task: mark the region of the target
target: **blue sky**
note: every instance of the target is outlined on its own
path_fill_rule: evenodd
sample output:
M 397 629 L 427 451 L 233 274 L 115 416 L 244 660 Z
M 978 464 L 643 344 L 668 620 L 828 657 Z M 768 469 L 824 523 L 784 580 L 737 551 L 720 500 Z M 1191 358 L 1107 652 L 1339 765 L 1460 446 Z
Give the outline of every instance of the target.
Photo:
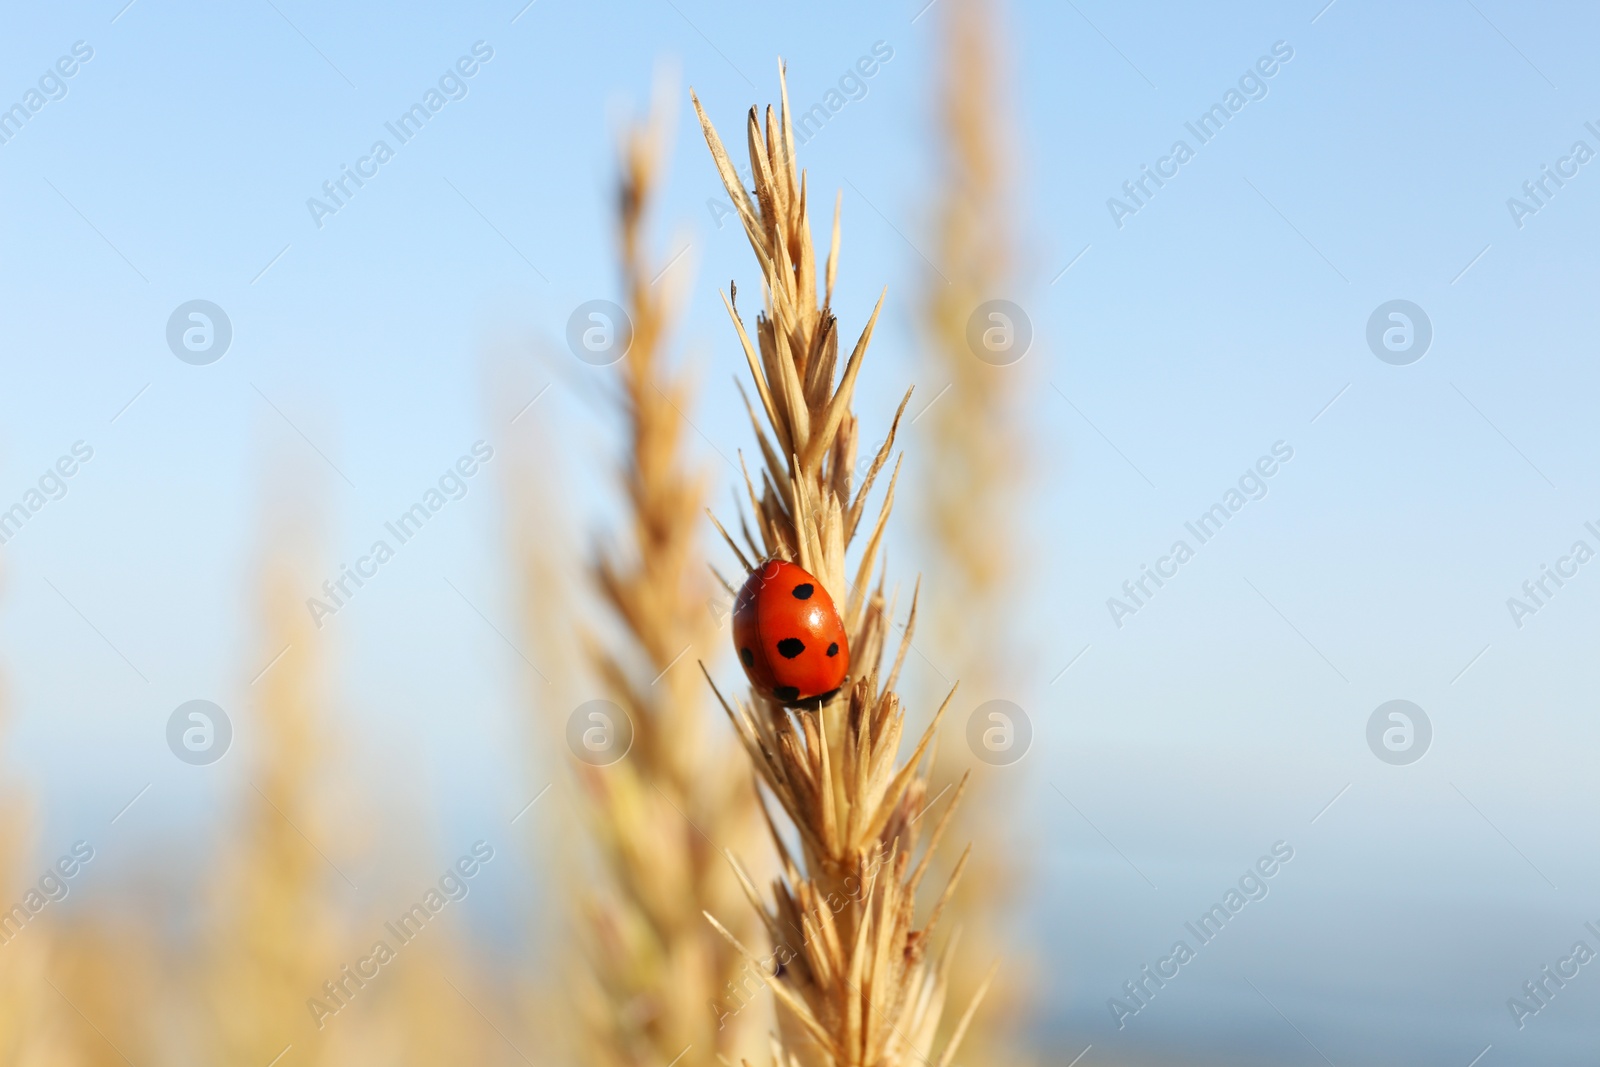
M 1333 5 L 1012 4 L 1008 68 L 1019 136 L 1017 218 L 1026 264 L 1009 294 L 1033 319 L 1036 347 L 1021 364 L 1038 473 L 1020 528 L 1037 578 L 1012 621 L 1027 662 L 1010 694 L 1034 719 L 1034 750 L 1015 769 L 1031 813 L 1016 829 L 1039 853 L 1028 900 L 1048 932 L 1039 998 L 1051 1040 L 1103 1062 L 1443 1063 L 1578 1063 L 1600 987 L 1589 966 L 1519 1030 L 1505 1002 L 1600 920 L 1600 869 L 1592 839 L 1597 564 L 1585 565 L 1518 626 L 1506 602 L 1600 523 L 1593 403 L 1600 162 L 1566 163 L 1577 140 L 1600 152 L 1592 10 L 1461 1 L 1392 6 L 1337 0 Z M 874 442 L 907 381 L 929 398 L 943 385 L 919 353 L 914 299 L 932 271 L 926 234 L 939 5 L 657 3 L 467 3 L 429 10 L 112 0 L 14 9 L 0 44 L 0 106 L 21 101 L 78 41 L 94 52 L 0 149 L 1 508 L 12 505 L 79 440 L 94 454 L 3 548 L 9 767 L 36 799 L 41 857 L 91 833 L 105 840 L 103 885 L 178 827 L 204 834 L 243 786 L 241 758 L 198 772 L 171 759 L 161 733 L 172 707 L 195 697 L 246 710 L 265 651 L 252 619 L 255 563 L 283 525 L 314 524 L 330 576 L 479 441 L 512 447 L 508 416 L 550 384 L 531 414 L 581 540 L 606 524 L 617 428 L 594 396 L 608 373 L 573 361 L 561 341 L 573 307 L 617 295 L 608 215 L 616 130 L 664 76 L 680 89 L 674 153 L 655 240 L 690 292 L 682 349 L 702 382 L 695 443 L 726 497 L 724 455 L 750 444 L 730 380 L 742 366 L 714 288 L 756 280 L 744 238 L 706 204 L 720 193 L 682 90 L 691 84 L 726 131 L 775 94 L 777 56 L 789 62 L 791 100 L 807 108 L 877 45 L 893 55 L 802 151 L 813 191 L 845 190 L 845 249 L 837 305 L 849 333 L 886 283 L 891 295 L 857 407 Z M 498 827 L 536 791 L 520 660 L 495 631 L 516 627 L 503 547 L 502 452 L 323 632 L 337 670 L 339 761 L 387 835 L 407 836 L 419 819 L 442 858 Z M 1297 850 L 1260 900 L 1119 1031 L 1106 1003 L 1279 839 Z M 1280 440 L 1294 458 L 1120 628 L 1106 606 Z M 306 205 L 478 45 L 476 70 L 443 90 L 457 94 L 320 227 Z M 1424 707 L 1434 739 L 1419 763 L 1392 767 L 1367 749 L 1366 720 L 1391 698 Z M 193 367 L 166 347 L 168 316 L 196 298 L 224 308 L 234 335 L 222 360 Z M 1420 361 L 1393 366 L 1367 347 L 1368 317 L 1396 298 L 1423 308 L 1434 336 Z M 1205 145 L 1186 129 L 1275 49 L 1293 53 Z M 1107 203 L 1183 139 L 1194 155 L 1120 227 Z M 1530 216 L 1507 207 L 1546 166 L 1577 168 Z M 137 818 L 106 821 L 148 782 Z M 904 534 L 896 550 L 910 574 L 920 549 Z

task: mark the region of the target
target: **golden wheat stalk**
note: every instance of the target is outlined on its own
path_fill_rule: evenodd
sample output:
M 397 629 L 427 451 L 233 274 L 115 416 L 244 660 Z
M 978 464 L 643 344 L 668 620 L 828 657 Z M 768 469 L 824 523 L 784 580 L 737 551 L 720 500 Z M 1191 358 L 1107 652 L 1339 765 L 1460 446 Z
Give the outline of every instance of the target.
M 739 903 L 739 885 L 714 845 L 735 845 L 759 834 L 759 817 L 751 783 L 730 752 L 706 738 L 709 703 L 688 662 L 708 654 L 717 635 L 699 532 L 706 478 L 688 465 L 684 443 L 688 387 L 667 365 L 666 336 L 681 301 L 646 255 L 647 209 L 660 183 L 665 128 L 658 115 L 649 125 L 630 129 L 624 137 L 620 194 L 619 247 L 632 343 L 619 367 L 621 403 L 629 437 L 623 484 L 632 528 L 626 551 L 604 551 L 592 562 L 593 581 L 625 635 L 624 641 L 589 639 L 588 661 L 631 719 L 634 743 L 626 758 L 606 767 L 580 767 L 606 878 L 602 893 L 581 886 L 590 908 L 592 994 L 588 999 L 585 1062 L 647 1067 L 709 1065 L 745 1054 L 765 1022 L 760 1011 L 743 1011 L 737 995 L 743 960 L 700 919 L 703 909 L 730 910 Z
M 539 745 L 532 765 L 537 790 L 553 784 L 551 799 L 540 802 L 546 818 L 522 821 L 533 839 L 527 843 L 533 863 L 556 873 L 548 899 L 561 905 L 540 907 L 528 914 L 533 953 L 538 965 L 518 972 L 517 1000 L 525 1032 L 541 1034 L 544 1063 L 572 1063 L 586 1057 L 605 1064 L 613 1060 L 589 1055 L 589 1047 L 603 1030 L 587 1022 L 604 1011 L 605 998 L 590 975 L 586 925 L 571 918 L 593 883 L 588 845 L 586 801 L 569 787 L 564 745 Z M 523 435 L 509 438 L 500 472 L 507 509 L 507 540 L 517 581 L 517 600 L 526 640 L 538 653 L 539 666 L 527 672 L 530 702 L 540 716 L 534 737 L 551 737 L 564 728 L 566 714 L 581 701 L 578 679 L 581 656 L 572 622 L 577 606 L 574 560 L 579 555 L 559 503 L 567 499 L 560 468 L 550 463 L 556 435 L 544 424 L 531 419 L 522 424 Z M 535 395 L 527 383 L 510 373 L 513 364 L 508 360 L 498 368 L 489 389 L 503 425 L 509 423 L 517 409 L 505 399 Z M 555 805 L 567 809 L 552 815 Z
M 993 0 L 950 0 L 944 27 L 944 79 L 938 96 L 943 163 L 934 236 L 943 274 L 929 277 L 923 307 L 936 372 L 950 377 L 949 398 L 932 411 L 928 476 L 920 486 L 924 510 L 941 567 L 941 603 L 961 606 L 960 610 L 938 613 L 936 625 L 947 625 L 940 644 L 953 650 L 966 648 L 963 677 L 974 683 L 992 681 L 1006 656 L 1002 648 L 972 649 L 968 642 L 986 636 L 972 631 L 968 602 L 992 603 L 1019 569 L 1018 552 L 995 540 L 1008 532 L 994 517 L 1008 512 L 1025 469 L 1027 449 L 1009 404 L 1019 386 L 1018 368 L 995 366 L 976 358 L 968 342 L 968 317 L 1007 283 L 1014 254 L 1006 161 L 1013 155 L 1004 135 Z
M 51 986 L 51 972 L 60 955 L 48 920 L 30 922 L 18 930 L 15 920 L 0 925 L 0 1063 L 44 1067 L 77 1063 L 87 1045 L 73 1024 L 77 1021 L 69 1004 Z M 28 810 L 23 798 L 7 784 L 0 791 L 0 895 L 0 909 L 8 909 L 24 897 L 30 873 L 22 863 L 29 835 Z M 4 721 L 4 696 L 0 693 L 0 726 Z
M 58 961 L 50 930 L 29 930 L 30 937 L 6 946 L 0 962 L 0 1063 L 31 1067 L 64 1067 L 90 1061 L 89 1052 L 94 1034 L 89 1032 L 60 994 L 50 988 L 52 980 L 60 981 L 60 975 L 50 973 Z
M 330 886 L 341 877 L 309 841 L 326 842 L 317 778 L 326 726 L 321 706 L 319 639 L 297 592 L 305 583 L 285 556 L 272 560 L 263 570 L 264 648 L 283 655 L 260 680 L 258 746 L 218 884 L 213 888 L 220 916 L 206 955 L 190 973 L 198 1000 L 211 1002 L 211 1029 L 201 1059 L 218 1064 L 265 1063 L 294 1043 L 300 1063 L 340 1062 L 340 1057 L 314 1027 L 307 998 L 321 997 L 327 970 L 347 946 L 338 913 L 328 901 Z M 351 1030 L 348 1017 L 326 1023 L 334 1042 Z
M 896 761 L 906 720 L 894 686 L 915 626 L 916 595 L 896 659 L 886 678 L 880 672 L 892 608 L 886 607 L 881 573 L 875 590 L 870 585 L 895 493 L 892 476 L 851 578 L 845 557 L 866 516 L 867 495 L 889 456 L 909 391 L 858 490 L 852 484 L 859 427 L 850 404 L 883 296 L 840 370 L 838 326 L 831 305 L 838 263 L 841 201 L 837 200 L 821 292 L 807 211 L 807 183 L 796 162 L 783 66 L 779 64 L 781 103 L 777 114 L 768 106 L 764 129 L 752 107 L 746 129 L 755 199 L 744 189 L 711 121 L 693 98 L 711 153 L 761 267 L 764 302 L 753 344 L 730 294 L 724 299 L 749 365 L 761 411 L 747 403 L 764 463 L 759 494 L 747 473 L 746 484 L 760 543 L 745 525 L 743 547 L 723 530 L 723 537 L 744 567 L 773 556 L 797 562 L 820 580 L 843 613 L 852 655 L 852 679 L 837 697 L 793 712 L 760 691 L 731 705 L 718 693 L 753 766 L 799 840 L 795 856 L 771 813 L 767 822 L 782 865 L 771 910 L 735 861 L 751 903 L 761 916 L 774 951 L 771 959 L 759 959 L 713 915 L 706 916 L 762 974 L 781 1008 L 773 1062 L 823 1067 L 887 1067 L 930 1062 L 948 983 L 948 951 L 932 959 L 930 934 L 966 863 L 966 852 L 921 927 L 916 922 L 916 894 L 963 789 L 959 786 L 918 857 L 931 747 L 948 696 L 905 763 Z M 984 990 L 981 985 L 936 1062 L 949 1064 Z
M 1019 510 L 1029 450 L 1015 410 L 1022 381 L 1017 368 L 984 363 L 969 347 L 967 326 L 975 307 L 1000 295 L 1011 276 L 1015 253 L 1009 182 L 1013 153 L 1001 90 L 1000 13 L 997 0 L 948 0 L 943 9 L 941 81 L 936 95 L 943 164 L 934 209 L 933 246 L 943 274 L 928 273 L 922 308 L 931 370 L 948 381 L 948 396 L 929 414 L 928 457 L 919 481 L 921 516 L 932 553 L 930 571 L 940 593 L 930 605 L 934 644 L 962 679 L 971 704 L 1010 694 L 1001 691 L 1017 665 L 1014 643 L 1003 628 L 973 621 L 1006 618 L 1024 553 L 1008 524 L 994 519 Z M 1013 913 L 1022 860 L 1016 850 L 990 838 L 987 862 L 968 877 L 950 903 L 951 920 L 962 927 L 967 952 L 995 953 L 1006 934 L 999 917 Z M 979 1062 L 1018 1062 L 1024 1047 L 1017 1037 L 1030 1007 L 1013 958 L 1007 977 L 995 983 L 965 1038 L 968 1056 Z M 958 745 L 933 788 L 944 789 L 967 767 L 976 771 L 955 832 L 974 831 L 1012 800 L 1016 772 L 983 766 Z M 952 992 L 964 996 L 974 987 L 959 967 L 952 976 Z
M 132 1062 L 143 1064 L 155 1059 L 162 1036 L 156 1020 L 162 983 L 158 947 L 147 916 L 154 903 L 152 896 L 123 887 L 121 892 L 136 899 L 112 905 L 98 903 L 89 909 L 63 916 L 55 932 L 50 984 L 42 989 L 67 1015 L 67 1028 L 77 1049 L 67 1061 L 85 1067 L 111 1067 Z M 0 1063 L 28 1063 L 33 1061 L 0 1059 Z

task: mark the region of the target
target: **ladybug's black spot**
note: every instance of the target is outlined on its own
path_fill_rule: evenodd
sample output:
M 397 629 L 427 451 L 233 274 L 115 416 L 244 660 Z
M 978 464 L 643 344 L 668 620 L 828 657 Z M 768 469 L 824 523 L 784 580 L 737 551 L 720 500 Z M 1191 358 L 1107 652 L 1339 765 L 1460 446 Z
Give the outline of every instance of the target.
M 828 657 L 832 657 L 836 656 L 839 650 L 838 645 L 835 641 L 829 645 L 826 654 Z
M 781 686 L 774 689 L 774 695 L 781 701 L 787 702 L 797 700 L 800 692 L 797 687 L 791 686 Z
M 750 649 L 741 647 L 739 651 L 739 655 L 742 662 L 747 668 L 753 667 L 754 661 L 754 657 Z
M 793 659 L 805 651 L 805 644 L 797 638 L 785 638 L 778 642 L 777 649 L 782 656 L 787 659 Z
M 811 583 L 803 583 L 794 587 L 792 593 L 795 598 L 801 600 L 807 600 L 813 595 L 814 587 Z

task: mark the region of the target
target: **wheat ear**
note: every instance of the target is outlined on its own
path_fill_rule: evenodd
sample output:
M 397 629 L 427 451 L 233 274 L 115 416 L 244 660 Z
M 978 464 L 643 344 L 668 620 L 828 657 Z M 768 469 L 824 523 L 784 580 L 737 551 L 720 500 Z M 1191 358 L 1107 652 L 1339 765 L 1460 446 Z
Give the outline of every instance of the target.
M 756 837 L 760 818 L 750 782 L 726 747 L 707 737 L 714 713 L 692 664 L 708 652 L 717 634 L 709 578 L 700 542 L 706 478 L 686 461 L 688 386 L 668 367 L 666 339 L 681 301 L 671 283 L 685 267 L 661 267 L 647 257 L 645 230 L 648 208 L 660 184 L 665 130 L 659 117 L 624 134 L 619 195 L 619 249 L 632 343 L 618 369 L 621 409 L 628 436 L 623 485 L 631 529 L 623 550 L 601 552 L 591 564 L 593 582 L 620 627 L 621 639 L 589 639 L 588 662 L 633 723 L 634 741 L 626 757 L 608 767 L 581 767 L 604 870 L 599 893 L 589 885 L 592 988 L 586 1013 L 585 1063 L 644 1067 L 709 1065 L 745 1054 L 765 1017 L 725 1002 L 744 961 L 700 919 L 701 910 L 736 908 L 741 891 L 718 850 Z
M 1015 262 L 1009 161 L 1014 158 L 1002 95 L 999 0 L 948 0 L 942 11 L 942 55 L 936 117 L 944 163 L 937 188 L 931 246 L 943 274 L 927 272 L 922 309 L 930 370 L 950 385 L 923 424 L 929 453 L 917 485 L 938 595 L 930 604 L 932 643 L 963 681 L 969 707 L 999 695 L 1016 671 L 1016 635 L 980 620 L 1006 620 L 1024 555 L 1010 523 L 995 520 L 1020 511 L 1029 448 L 1015 411 L 1027 366 L 995 366 L 978 359 L 968 343 L 968 320 L 984 301 L 1004 296 Z M 1008 932 L 1000 918 L 1013 913 L 1023 860 L 1016 849 L 990 835 L 985 865 L 967 876 L 950 905 L 950 918 L 962 928 L 966 953 L 997 954 Z M 966 1035 L 967 1055 L 978 1062 L 1019 1063 L 1030 1003 L 1014 957 L 1005 980 L 994 985 Z M 975 832 L 1015 800 L 1017 770 L 985 766 L 956 745 L 933 789 L 947 788 L 968 767 L 975 772 L 966 804 L 955 825 L 958 835 Z M 972 975 L 957 967 L 951 978 L 951 994 L 965 998 L 976 987 Z
M 838 325 L 831 305 L 839 258 L 841 201 L 836 198 L 830 246 L 820 287 L 810 231 L 806 180 L 797 166 L 783 68 L 780 62 L 781 105 L 766 110 L 764 128 L 753 107 L 745 123 L 755 196 L 744 189 L 715 129 L 694 97 L 707 144 L 761 268 L 764 304 L 753 343 L 730 294 L 725 300 L 750 371 L 761 410 L 749 405 L 763 462 L 760 489 L 746 476 L 758 540 L 746 534 L 747 558 L 779 557 L 797 562 L 819 579 L 843 612 L 852 654 L 852 679 L 836 697 L 818 706 L 790 711 L 762 694 L 722 702 L 759 777 L 781 812 L 768 821 L 782 867 L 770 909 L 747 878 L 747 892 L 762 918 L 774 955 L 763 960 L 708 915 L 762 974 L 780 1006 L 775 1063 L 822 1067 L 893 1067 L 950 1062 L 959 1034 L 934 1061 L 931 1049 L 944 1006 L 948 955 L 930 958 L 930 931 L 959 876 L 962 860 L 921 927 L 916 922 L 916 891 L 959 793 L 940 817 L 920 855 L 930 746 L 949 697 L 903 763 L 897 760 L 906 718 L 892 685 L 912 636 L 916 599 L 889 677 L 880 674 L 889 621 L 881 576 L 871 585 L 894 496 L 893 475 L 872 521 L 865 526 L 867 494 L 890 456 L 904 400 L 860 487 L 852 484 L 859 427 L 850 402 L 884 297 L 840 366 Z M 853 574 L 847 564 L 847 549 L 864 533 Z M 781 822 L 793 828 L 799 854 L 790 851 Z
M 323 646 L 297 593 L 308 584 L 287 553 L 269 560 L 262 569 L 263 660 L 281 650 L 281 658 L 260 678 L 254 758 L 239 800 L 241 813 L 230 835 L 218 882 L 212 888 L 220 920 L 202 961 L 191 971 L 197 999 L 210 1002 L 213 1027 L 201 1059 L 215 1063 L 267 1062 L 290 1042 L 313 1048 L 303 1063 L 338 1063 L 337 1044 L 350 1029 L 328 1022 L 329 1039 L 312 1044 L 314 1014 L 308 1011 L 308 998 L 326 996 L 321 987 L 346 949 L 341 915 L 327 898 L 343 876 L 307 841 L 329 842 L 326 795 L 318 783 L 327 724 L 320 679 Z
M 73 1041 L 74 1011 L 49 984 L 50 973 L 59 956 L 49 924 L 35 924 L 41 928 L 26 930 L 27 937 L 16 937 L 10 927 L 0 928 L 7 938 L 0 956 L 0 1064 L 48 1064 L 77 1062 L 81 1043 Z M 10 776 L 0 786 L 0 892 L 8 902 L 20 899 L 26 890 L 31 864 L 27 856 L 31 833 L 30 804 Z M 7 694 L 0 689 L 0 740 L 5 736 Z

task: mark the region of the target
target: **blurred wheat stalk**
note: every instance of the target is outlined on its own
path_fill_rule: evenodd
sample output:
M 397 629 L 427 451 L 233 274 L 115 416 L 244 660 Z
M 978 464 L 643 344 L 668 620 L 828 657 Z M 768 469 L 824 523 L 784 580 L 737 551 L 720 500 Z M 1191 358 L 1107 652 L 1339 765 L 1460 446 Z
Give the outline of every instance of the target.
M 153 990 L 147 979 L 157 966 L 149 932 L 121 912 L 99 914 L 54 903 L 17 929 L 16 904 L 26 908 L 30 893 L 37 902 L 41 875 L 52 857 L 39 858 L 37 870 L 22 860 L 31 836 L 28 801 L 10 785 L 0 790 L 0 920 L 0 1011 L 0 1063 L 9 1067 L 85 1067 L 124 1063 L 125 1051 L 144 1058 L 151 1046 Z M 4 725 L 5 697 L 0 692 L 0 726 Z
M 840 241 L 840 212 L 837 200 L 823 289 L 819 294 L 804 178 L 796 162 L 786 87 L 780 62 L 781 107 L 767 110 L 764 130 L 753 107 L 745 125 L 756 199 L 745 190 L 711 122 L 694 99 L 709 148 L 761 268 L 764 304 L 753 344 L 730 296 L 724 299 L 748 362 L 761 411 L 746 402 L 764 461 L 761 492 L 745 477 L 759 542 L 742 522 L 743 545 L 723 535 L 746 569 L 771 556 L 795 561 L 813 574 L 842 608 L 852 659 L 851 683 L 825 704 L 792 712 L 762 693 L 724 705 L 756 770 L 790 826 L 768 823 L 782 866 L 770 911 L 748 875 L 741 880 L 774 948 L 771 958 L 758 957 L 725 924 L 728 911 L 709 916 L 770 986 L 781 1008 L 772 1061 L 785 1067 L 893 1067 L 950 1063 L 983 989 L 977 991 L 936 1061 L 931 1059 L 949 985 L 949 950 L 931 959 L 931 931 L 967 863 L 965 853 L 921 927 L 916 926 L 916 893 L 963 789 L 959 785 L 919 857 L 914 859 L 928 808 L 927 777 L 930 744 L 949 697 L 904 765 L 895 765 L 906 719 L 894 687 L 914 630 L 916 596 L 895 661 L 886 679 L 879 674 L 894 609 L 871 583 L 895 491 L 892 476 L 852 576 L 847 574 L 846 552 L 866 517 L 867 496 L 890 455 L 906 396 L 859 489 L 852 487 L 859 428 L 849 405 L 883 300 L 882 296 L 841 371 L 837 321 L 831 309 Z
M 718 849 L 737 846 L 759 834 L 759 817 L 749 776 L 726 742 L 708 735 L 712 712 L 692 663 L 709 654 L 718 633 L 699 532 L 705 501 L 705 477 L 691 468 L 684 444 L 690 389 L 668 365 L 667 335 L 682 302 L 672 271 L 653 262 L 646 251 L 647 211 L 661 184 L 667 126 L 658 104 L 649 123 L 624 132 L 618 197 L 619 250 L 632 345 L 617 367 L 621 409 L 628 439 L 623 481 L 629 530 L 623 547 L 603 549 L 591 561 L 591 576 L 605 606 L 619 625 L 621 640 L 586 634 L 586 660 L 633 723 L 633 747 L 623 759 L 606 767 L 578 767 L 601 870 L 600 884 L 569 886 L 587 906 L 587 976 L 578 1049 L 582 1063 L 623 1067 L 714 1065 L 747 1054 L 769 1018 L 759 1007 L 744 1008 L 758 982 L 743 977 L 741 957 L 704 923 L 702 910 L 734 911 L 740 888 Z
M 47 977 L 55 954 L 49 922 L 29 923 L 12 935 L 6 926 L 8 940 L 0 946 L 0 1063 L 22 1067 L 54 1067 L 78 1061 L 68 1024 L 70 1009 L 51 988 Z M 22 898 L 31 874 L 22 863 L 28 836 L 25 800 L 9 787 L 0 796 L 0 909 L 7 909 Z M 4 717 L 4 697 L 0 694 L 0 726 Z
M 340 878 L 310 841 L 328 842 L 316 780 L 325 752 L 326 716 L 321 694 L 319 638 L 296 590 L 306 584 L 284 558 L 265 565 L 259 589 L 265 658 L 282 655 L 258 681 L 256 757 L 248 768 L 213 894 L 216 917 L 208 951 L 188 972 L 196 1001 L 209 1004 L 212 1028 L 205 1045 L 203 1059 L 227 1067 L 265 1064 L 292 1044 L 298 1046 L 296 1063 L 335 1062 L 321 1042 L 310 1041 L 307 998 L 325 996 L 321 988 L 348 947 L 330 883 Z
M 968 319 L 983 301 L 1009 295 L 1015 257 L 1010 179 L 1014 155 L 1002 86 L 1001 15 L 999 0 L 945 0 L 937 114 L 942 166 L 935 207 L 934 245 L 944 276 L 929 275 L 922 310 L 932 372 L 949 382 L 945 398 L 933 408 L 920 496 L 938 594 L 932 614 L 935 644 L 967 689 L 969 706 L 1001 695 L 1017 667 L 1016 634 L 1003 623 L 1012 616 L 1023 549 L 1015 535 L 1030 452 L 1015 409 L 1021 382 L 1016 368 L 992 365 L 977 358 L 968 344 Z M 967 877 L 949 909 L 970 951 L 992 956 L 1008 949 L 1004 917 L 1015 909 L 1022 859 L 1002 836 L 988 833 L 986 862 Z M 966 1037 L 969 1056 L 976 1062 L 1017 1062 L 1025 1046 L 1016 1036 L 1030 1010 L 1025 978 L 1013 965 L 991 991 Z M 1016 770 L 984 766 L 957 744 L 934 786 L 942 791 L 964 770 L 974 771 L 968 803 L 955 825 L 960 836 L 976 836 L 1014 807 Z M 973 986 L 961 968 L 952 977 L 952 993 L 965 997 Z

